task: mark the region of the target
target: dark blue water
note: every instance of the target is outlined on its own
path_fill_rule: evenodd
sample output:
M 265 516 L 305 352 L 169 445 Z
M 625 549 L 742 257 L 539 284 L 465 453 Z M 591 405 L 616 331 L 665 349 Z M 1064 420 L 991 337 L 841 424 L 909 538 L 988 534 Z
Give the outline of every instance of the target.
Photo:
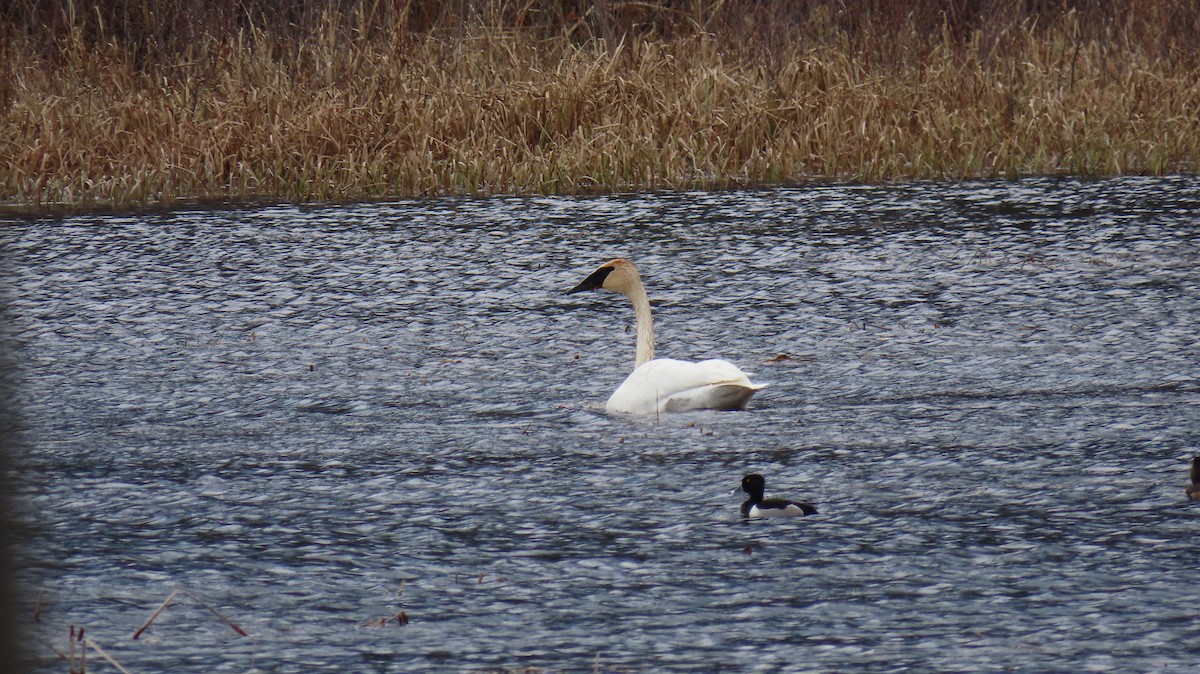
M 1195 605 L 1200 508 L 1184 499 L 1188 462 L 1200 449 L 1200 179 L 1186 178 L 796 189 L 584 198 L 470 199 L 35 219 L 8 223 L 0 234 L 11 301 L 10 351 L 19 368 L 20 445 L 10 470 L 29 540 L 19 560 L 22 614 L 35 671 L 66 672 L 67 629 L 74 623 L 131 672 L 720 671 L 1188 671 L 1200 662 L 1200 616 Z M 744 413 L 701 412 L 637 420 L 606 416 L 602 403 L 633 366 L 632 310 L 614 294 L 561 295 L 606 258 L 634 257 L 655 303 L 660 357 L 727 357 L 769 384 Z M 818 517 L 741 523 L 735 487 L 747 471 L 766 474 L 768 493 L 814 501 Z M 181 593 L 136 642 L 130 637 L 175 588 Z M 241 638 L 199 600 L 244 629 Z M 90 652 L 88 668 L 115 672 Z

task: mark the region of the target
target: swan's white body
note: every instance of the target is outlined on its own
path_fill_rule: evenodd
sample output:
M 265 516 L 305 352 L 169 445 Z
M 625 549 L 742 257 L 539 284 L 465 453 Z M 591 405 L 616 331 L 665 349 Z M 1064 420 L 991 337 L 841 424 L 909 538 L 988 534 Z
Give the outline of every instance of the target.
M 715 359 L 693 362 L 670 359 L 654 359 L 654 332 L 649 300 L 635 265 L 627 259 L 616 259 L 605 264 L 568 293 L 602 288 L 625 294 L 634 306 L 637 325 L 637 357 L 635 369 L 607 401 L 606 408 L 610 413 L 649 414 L 700 409 L 744 409 L 754 392 L 766 386 L 752 383 L 744 372 L 728 361 Z
M 647 414 L 703 409 L 744 409 L 753 393 L 762 387 L 751 382 L 745 373 L 728 361 L 715 359 L 693 362 L 670 359 L 655 359 L 638 366 L 609 398 L 605 407 L 610 413 Z

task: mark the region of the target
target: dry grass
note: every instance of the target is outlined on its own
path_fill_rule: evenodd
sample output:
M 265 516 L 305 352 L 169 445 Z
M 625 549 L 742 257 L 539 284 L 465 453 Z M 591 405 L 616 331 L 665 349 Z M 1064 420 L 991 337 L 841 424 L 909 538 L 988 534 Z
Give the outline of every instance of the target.
M 209 33 L 174 2 L 123 2 L 124 23 L 97 10 L 90 19 L 32 5 L 0 19 L 0 200 L 24 205 L 169 203 L 179 198 L 350 200 L 407 195 L 618 191 L 790 183 L 811 180 L 889 181 L 1070 173 L 1088 176 L 1192 171 L 1200 158 L 1200 71 L 1197 61 L 1200 7 L 1188 0 L 1101 3 L 1076 10 L 1056 1 L 1038 13 L 984 14 L 967 0 L 915 3 L 903 16 L 845 10 L 846 2 L 796 1 L 762 9 L 761 3 L 603 3 L 453 4 L 460 13 L 453 21 L 420 3 L 337 2 L 273 24 L 266 13 L 226 14 Z

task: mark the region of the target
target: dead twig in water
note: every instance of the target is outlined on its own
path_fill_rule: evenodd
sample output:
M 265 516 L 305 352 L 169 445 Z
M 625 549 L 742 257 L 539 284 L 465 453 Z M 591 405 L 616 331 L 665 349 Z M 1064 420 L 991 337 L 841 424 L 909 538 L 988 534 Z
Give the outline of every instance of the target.
M 43 604 L 43 600 L 45 595 L 45 590 L 39 591 L 34 609 L 34 614 L 33 618 L 35 623 L 40 623 L 41 612 Z
M 395 622 L 397 626 L 404 626 L 409 623 L 409 619 L 405 610 L 391 617 L 383 616 L 371 620 L 363 624 L 363 626 L 376 627 L 382 627 L 391 622 Z
M 132 639 L 137 640 L 142 634 L 166 608 L 178 594 L 183 594 L 189 597 L 223 622 L 241 637 L 249 636 L 242 628 L 226 616 L 189 591 L 176 588 L 168 596 L 150 616 L 142 626 L 133 634 Z
M 83 639 L 84 649 L 86 655 L 86 647 L 91 647 L 99 655 L 107 661 L 123 674 L 130 674 L 130 672 L 125 668 L 114 658 L 109 654 L 94 641 L 90 639 Z M 81 668 L 80 673 L 82 674 L 85 670 Z M 82 629 L 81 631 L 81 639 L 82 637 Z
M 244 630 L 230 619 L 187 590 L 182 590 L 182 592 L 194 600 L 231 628 L 236 633 L 243 638 L 249 636 Z
M 57 649 L 51 642 L 39 637 L 35 636 L 32 639 L 42 646 L 48 649 L 62 661 L 69 661 L 67 654 Z
M 153 613 L 149 617 L 144 623 L 132 636 L 132 640 L 137 640 L 141 635 L 152 623 L 165 608 L 169 605 L 180 591 L 177 589 L 172 591 Z
M 77 633 L 74 625 L 71 625 L 69 633 L 70 653 L 70 658 L 69 669 L 72 674 L 84 674 L 86 671 L 86 643 L 84 639 L 84 628 L 80 627 Z M 75 646 L 76 642 L 80 642 L 80 664 L 78 670 L 75 669 Z

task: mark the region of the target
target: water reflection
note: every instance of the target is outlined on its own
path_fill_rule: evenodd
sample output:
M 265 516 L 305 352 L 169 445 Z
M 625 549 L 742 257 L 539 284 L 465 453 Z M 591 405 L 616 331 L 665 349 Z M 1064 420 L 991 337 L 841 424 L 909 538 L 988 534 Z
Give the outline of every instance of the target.
M 26 446 L 17 460 L 23 519 L 36 528 L 19 580 L 49 599 L 33 635 L 59 646 L 69 624 L 78 624 L 132 671 L 476 670 L 530 666 L 574 671 L 753 670 L 1168 670 L 1199 656 L 1189 596 L 1198 523 L 1182 494 L 1200 416 L 1199 180 L 1135 178 L 1100 182 L 1046 181 L 568 198 L 470 199 L 34 220 L 4 230 Z M 698 413 L 640 422 L 604 415 L 603 402 L 632 366 L 632 320 L 605 298 L 560 295 L 601 259 L 635 257 L 655 303 L 660 355 L 689 359 L 726 356 L 770 385 L 743 414 Z M 745 472 L 763 472 L 772 489 L 813 499 L 822 515 L 791 522 L 740 523 L 734 489 Z M 243 640 L 194 602 L 170 607 L 137 643 L 128 638 L 175 586 L 190 589 L 252 634 Z M 45 646 L 36 645 L 44 671 L 62 671 Z M 404 611 L 409 624 L 370 625 Z

